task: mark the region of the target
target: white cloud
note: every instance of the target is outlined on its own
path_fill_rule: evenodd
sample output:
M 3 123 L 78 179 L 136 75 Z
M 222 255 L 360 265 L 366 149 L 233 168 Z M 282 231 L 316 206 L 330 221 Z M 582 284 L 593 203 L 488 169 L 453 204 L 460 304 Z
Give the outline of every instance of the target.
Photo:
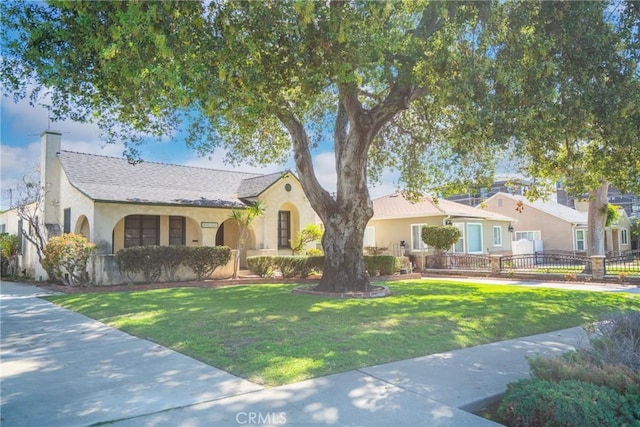
M 199 155 L 194 154 L 185 161 L 179 163 L 186 166 L 200 167 L 212 169 L 231 170 L 242 172 L 258 173 L 267 174 L 282 171 L 289 169 L 293 170 L 292 165 L 273 164 L 262 166 L 258 166 L 242 165 L 236 166 L 225 163 L 226 150 L 219 148 L 211 155 L 206 157 L 197 156 Z

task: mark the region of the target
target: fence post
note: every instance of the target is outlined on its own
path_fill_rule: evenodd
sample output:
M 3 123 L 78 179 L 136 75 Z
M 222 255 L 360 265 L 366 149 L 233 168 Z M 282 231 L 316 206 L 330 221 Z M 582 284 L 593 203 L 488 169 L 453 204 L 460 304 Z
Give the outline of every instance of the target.
M 501 271 L 501 261 L 502 255 L 491 255 L 490 259 L 491 267 L 491 273 L 496 275 L 500 273 Z
M 592 278 L 595 280 L 600 280 L 604 279 L 605 273 L 605 256 L 601 255 L 595 255 L 590 257 L 591 261 L 592 271 Z

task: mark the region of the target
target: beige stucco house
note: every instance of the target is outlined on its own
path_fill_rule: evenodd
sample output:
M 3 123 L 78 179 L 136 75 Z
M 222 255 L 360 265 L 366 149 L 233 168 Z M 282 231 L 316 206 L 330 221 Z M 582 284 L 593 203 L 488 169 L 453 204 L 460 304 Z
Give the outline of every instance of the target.
M 143 245 L 235 246 L 239 227 L 229 218 L 233 208 L 244 209 L 251 201 L 260 200 L 267 206 L 265 215 L 255 220 L 249 233 L 241 259 L 243 264 L 248 254 L 290 254 L 290 242 L 305 225 L 316 222 L 316 216 L 305 196 L 299 181 L 291 171 L 285 171 L 266 175 L 148 162 L 132 165 L 126 159 L 66 151 L 61 150 L 61 132 L 47 131 L 42 134 L 41 185 L 46 188 L 45 207 L 41 217 L 50 234 L 80 233 L 97 245 L 99 255 L 94 262 L 91 273 L 96 284 L 116 283 L 122 279 L 117 272 L 114 254 L 121 248 Z M 30 265 L 25 265 L 31 275 L 37 278 L 46 278 L 46 273 L 30 259 Z M 230 275 L 230 266 L 217 270 L 218 276 Z M 11 211 L 2 215 L 2 222 L 11 222 Z
M 513 223 L 514 229 L 513 237 L 516 241 L 521 239 L 542 241 L 542 251 L 566 251 L 578 253 L 586 253 L 587 247 L 587 219 L 586 204 L 579 204 L 580 210 L 571 208 L 550 200 L 542 200 L 530 201 L 524 196 L 500 192 L 487 199 L 482 205 L 482 209 L 494 213 L 513 216 L 517 221 Z M 624 209 L 620 209 L 620 218 L 606 229 L 605 240 L 606 252 L 631 250 L 630 229 L 630 223 Z
M 433 253 L 431 249 L 425 246 L 420 237 L 422 225 L 453 225 L 461 230 L 461 239 L 451 247 L 450 253 L 486 254 L 510 253 L 511 249 L 510 225 L 514 220 L 510 217 L 443 199 L 434 200 L 430 197 L 424 197 L 416 203 L 407 200 L 400 194 L 393 194 L 373 200 L 374 215 L 366 229 L 364 246 L 386 247 L 393 256 L 402 254 L 418 256 Z

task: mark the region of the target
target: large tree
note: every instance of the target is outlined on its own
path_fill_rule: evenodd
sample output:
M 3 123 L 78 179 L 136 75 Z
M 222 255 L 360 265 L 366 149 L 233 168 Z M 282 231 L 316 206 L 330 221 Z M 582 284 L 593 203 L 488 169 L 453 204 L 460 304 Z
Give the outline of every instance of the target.
M 509 43 L 522 43 L 519 13 L 540 10 L 539 2 L 405 2 L 335 1 L 315 2 L 278 0 L 261 2 L 94 2 L 4 3 L 2 16 L 9 35 L 2 64 L 2 81 L 13 96 L 37 98 L 41 90 L 50 91 L 52 116 L 99 122 L 107 140 L 127 140 L 132 161 L 136 159 L 138 136 L 165 135 L 189 122 L 187 142 L 204 155 L 217 147 L 227 148 L 230 160 L 266 163 L 282 160 L 292 153 L 305 194 L 326 227 L 322 242 L 326 258 L 320 290 L 364 290 L 370 286 L 364 267 L 362 247 L 365 227 L 373 213 L 367 185 L 368 179 L 378 177 L 385 166 L 399 169 L 401 185 L 414 194 L 429 188 L 452 188 L 491 177 L 498 151 L 514 141 L 527 141 L 532 132 L 544 132 L 543 127 L 507 127 L 503 108 L 498 102 L 504 75 L 515 88 L 526 86 L 529 78 L 499 67 L 517 67 L 510 61 L 499 62 L 500 55 L 519 55 Z M 337 174 L 337 191 L 332 195 L 318 183 L 311 156 L 314 147 L 332 140 Z M 526 41 L 533 46 L 544 43 L 545 33 L 532 31 Z M 542 105 L 551 105 L 555 95 L 541 88 L 537 93 Z M 560 15 L 559 26 L 582 18 L 581 13 Z M 561 56 L 550 56 L 552 63 L 565 61 Z M 534 13 L 528 13 L 532 20 L 541 19 Z
M 505 46 L 497 55 L 496 102 L 499 115 L 496 119 L 503 134 L 517 138 L 515 154 L 521 161 L 522 170 L 534 178 L 534 184 L 562 181 L 565 188 L 576 197 L 589 199 L 587 248 L 590 255 L 604 255 L 608 200 L 607 195 L 610 183 L 624 191 L 640 191 L 640 2 L 544 2 L 534 7 L 513 7 L 509 21 L 513 30 L 507 34 Z M 535 198 L 539 195 L 535 187 L 530 196 Z

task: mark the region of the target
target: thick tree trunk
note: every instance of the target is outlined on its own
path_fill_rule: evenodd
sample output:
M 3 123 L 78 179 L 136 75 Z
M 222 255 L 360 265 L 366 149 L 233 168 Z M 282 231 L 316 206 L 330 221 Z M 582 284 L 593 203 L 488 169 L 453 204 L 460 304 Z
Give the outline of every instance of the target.
M 605 255 L 605 231 L 607 216 L 608 195 L 609 183 L 605 182 L 599 187 L 589 192 L 588 222 L 587 241 L 588 255 Z
M 311 155 L 309 138 L 300 120 L 284 106 L 276 115 L 290 133 L 294 152 L 294 158 L 301 183 L 309 202 L 321 219 L 325 227 L 322 244 L 325 254 L 325 262 L 322 279 L 316 290 L 331 292 L 365 291 L 370 289 L 370 283 L 365 270 L 363 251 L 363 239 L 366 226 L 374 214 L 367 186 L 367 167 L 368 153 L 374 138 L 384 124 L 400 111 L 406 109 L 411 100 L 423 92 L 412 86 L 393 86 L 386 99 L 372 109 L 365 109 L 359 101 L 357 87 L 341 86 L 334 131 L 337 184 L 335 197 L 328 193 L 319 183 L 315 174 Z
M 363 241 L 364 233 L 367 223 L 372 215 L 372 210 L 361 207 L 357 208 L 352 206 L 351 208 L 339 209 L 329 216 L 325 222 L 325 231 L 322 241 L 325 257 L 322 279 L 316 288 L 317 291 L 333 292 L 366 291 L 370 289 L 370 283 L 365 268 L 363 252 Z

